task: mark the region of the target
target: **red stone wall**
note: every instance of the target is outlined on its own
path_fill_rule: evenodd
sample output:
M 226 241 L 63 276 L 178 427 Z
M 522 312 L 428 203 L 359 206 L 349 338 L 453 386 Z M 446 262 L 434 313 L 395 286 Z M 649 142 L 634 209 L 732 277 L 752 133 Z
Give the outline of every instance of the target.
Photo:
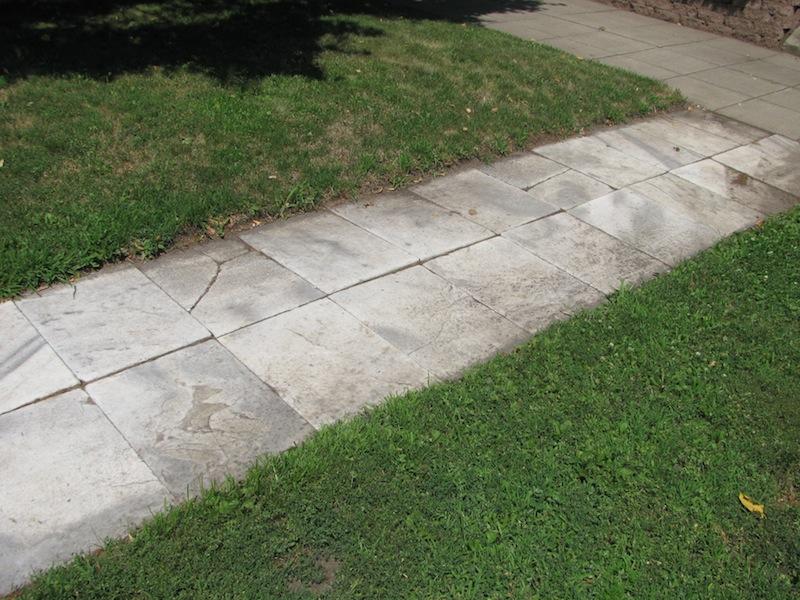
M 686 26 L 734 37 L 770 48 L 779 48 L 787 36 L 800 25 L 800 0 L 716 0 L 710 1 L 694 0 L 599 0 L 602 2 L 630 10 L 637 13 L 679 23 Z

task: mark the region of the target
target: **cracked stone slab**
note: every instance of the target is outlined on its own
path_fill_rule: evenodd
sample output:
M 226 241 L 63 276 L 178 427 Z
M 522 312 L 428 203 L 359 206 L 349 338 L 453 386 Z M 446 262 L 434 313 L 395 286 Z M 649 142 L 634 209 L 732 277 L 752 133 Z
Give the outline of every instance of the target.
M 566 213 L 561 213 L 506 232 L 504 236 L 527 248 L 542 258 L 607 294 L 617 290 L 623 281 L 632 284 L 638 284 L 667 269 L 666 265 L 648 255 L 593 227 Z
M 715 243 L 721 237 L 716 230 L 692 219 L 689 212 L 682 205 L 671 202 L 660 202 L 626 188 L 571 209 L 570 213 L 585 222 L 647 253 L 672 266 Z
M 536 152 L 601 181 L 615 188 L 621 188 L 631 184 L 663 173 L 667 170 L 660 165 L 634 157 L 609 146 L 596 136 L 580 137 L 538 148 Z
M 378 404 L 388 396 L 427 385 L 430 379 L 428 372 L 330 300 L 323 299 L 224 336 L 220 341 L 256 375 L 275 389 L 286 402 L 316 428 L 356 413 L 369 406 Z
M 322 211 L 302 215 L 283 221 L 273 223 L 241 235 L 246 242 L 301 276 L 327 294 L 396 270 L 417 262 L 412 255 L 331 212 Z
M 747 145 L 739 147 L 715 157 L 715 160 L 784 191 L 791 194 L 797 193 L 800 188 L 800 143 L 788 139 L 780 135 L 773 135 Z
M 711 159 L 707 159 L 700 162 L 685 166 L 672 171 L 673 174 L 722 196 L 733 200 L 764 214 L 774 214 L 789 210 L 799 201 L 797 197 L 764 183 L 745 174 L 728 167 Z
M 664 118 L 669 121 L 683 124 L 713 135 L 731 140 L 735 146 L 747 144 L 767 136 L 766 132 L 746 124 L 723 117 L 711 111 L 684 111 L 668 115 Z
M 247 253 L 250 251 L 250 248 L 240 240 L 234 237 L 228 237 L 228 238 L 213 240 L 202 243 L 197 246 L 197 249 L 211 258 L 218 263 L 222 263 Z
M 480 170 L 486 174 L 518 188 L 527 189 L 567 170 L 564 166 L 536 154 L 530 153 L 506 158 L 492 164 L 482 166 Z
M 240 479 L 260 455 L 280 452 L 298 443 L 314 430 L 311 426 L 217 342 L 212 340 L 176 352 L 89 385 L 86 390 L 115 426 L 165 485 L 176 500 L 197 493 L 211 482 L 219 482 L 229 475 Z
M 534 333 L 573 312 L 596 305 L 604 299 L 603 294 L 509 240 L 501 237 L 488 240 L 426 263 L 427 267 L 456 286 L 466 289 L 476 299 L 530 332 Z
M 252 252 L 220 264 L 218 273 L 205 294 L 198 302 L 191 313 L 216 336 L 227 333 L 244 326 L 307 303 L 324 296 L 322 292 L 294 273 L 259 253 Z
M 463 216 L 498 233 L 510 228 L 556 212 L 556 208 L 533 198 L 521 190 L 475 169 L 471 169 L 462 172 L 435 179 L 427 183 L 414 187 L 412 191 L 435 203 L 457 212 Z
M 667 169 L 671 169 L 700 160 L 704 157 L 693 152 L 678 142 L 674 142 L 640 124 L 633 125 L 599 133 L 595 135 L 610 146 L 626 154 L 647 162 L 655 163 Z
M 577 171 L 570 169 L 535 186 L 527 191 L 535 198 L 562 209 L 567 209 L 582 203 L 604 195 L 613 191 L 611 187 L 595 179 Z
M 396 192 L 379 196 L 368 204 L 355 202 L 333 207 L 333 212 L 406 251 L 421 261 L 493 236 L 492 232 L 480 225 L 464 218 L 454 212 L 427 201 L 410 192 Z
M 0 346 L 0 413 L 10 411 L 28 403 L 78 384 L 78 380 L 12 302 L 0 303 L 0 328 L 3 340 Z
M 168 497 L 167 492 L 101 411 L 82 390 L 73 390 L 0 417 L 0 500 L 0 593 L 10 592 L 14 587 L 24 584 L 33 571 L 64 561 L 74 554 L 96 548 L 105 538 L 118 536 L 162 508 Z
M 154 260 L 145 262 L 139 266 L 140 270 L 150 279 L 186 310 L 190 310 L 206 291 L 209 285 L 217 275 L 218 265 L 215 260 L 196 249 L 170 252 Z
M 208 337 L 209 332 L 139 271 L 131 266 L 118 269 L 107 269 L 96 275 L 77 282 L 74 287 L 64 285 L 50 289 L 38 296 L 33 295 L 18 301 L 19 308 L 30 320 L 72 371 L 83 381 L 89 381 Z
M 762 214 L 752 209 L 670 173 L 632 186 L 630 190 L 651 198 L 661 204 L 670 203 L 683 209 L 688 217 L 715 230 L 721 238 L 754 225 L 762 218 Z
M 487 359 L 524 341 L 529 334 L 487 307 L 477 302 L 464 290 L 460 290 L 421 265 L 347 289 L 332 296 L 332 300 L 425 368 L 444 378 L 456 376 L 468 366 Z

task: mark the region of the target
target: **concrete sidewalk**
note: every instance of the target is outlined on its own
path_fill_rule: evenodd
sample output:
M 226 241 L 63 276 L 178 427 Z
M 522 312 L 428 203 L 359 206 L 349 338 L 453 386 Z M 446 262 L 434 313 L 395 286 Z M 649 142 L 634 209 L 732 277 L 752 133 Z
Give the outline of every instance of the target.
M 550 324 L 600 302 L 625 280 L 636 285 L 727 236 L 794 205 L 800 188 L 800 142 L 703 111 L 689 111 L 548 145 L 479 169 L 462 170 L 412 188 L 270 224 L 232 237 L 169 253 L 154 262 L 111 266 L 77 282 L 0 304 L 0 515 L 0 594 L 24 583 L 33 571 L 97 546 L 163 507 L 228 474 L 239 476 L 261 455 L 290 448 L 317 429 L 406 390 L 457 375 L 468 366 L 515 346 Z M 542 15 L 554 20 L 545 27 L 556 35 L 558 26 L 579 28 L 554 40 L 597 45 L 617 38 L 586 35 L 578 9 L 589 2 L 553 4 L 559 13 L 487 16 L 498 27 L 543 31 Z M 600 4 L 605 19 L 635 17 Z M 738 63 L 771 65 L 770 56 Z M 637 44 L 634 38 L 603 32 Z
M 588 0 L 543 1 L 539 2 L 491 2 L 478 3 L 447 1 L 425 3 L 424 8 L 455 19 L 467 18 L 478 21 L 488 27 L 556 47 L 588 59 L 592 59 L 661 80 L 682 91 L 689 100 L 708 109 L 774 133 L 778 133 L 795 140 L 800 139 L 800 57 L 655 19 Z

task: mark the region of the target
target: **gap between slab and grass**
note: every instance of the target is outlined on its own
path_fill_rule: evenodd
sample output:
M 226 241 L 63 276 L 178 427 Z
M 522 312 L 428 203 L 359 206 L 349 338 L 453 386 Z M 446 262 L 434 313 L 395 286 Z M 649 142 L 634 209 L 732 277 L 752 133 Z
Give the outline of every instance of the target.
M 327 427 L 297 448 L 262 461 L 239 483 L 230 482 L 156 516 L 124 540 L 110 541 L 102 551 L 45 572 L 17 595 L 21 598 L 413 598 L 510 598 L 621 597 L 786 598 L 800 595 L 800 479 L 800 277 L 800 207 L 734 236 L 637 289 L 622 288 L 606 304 L 554 325 L 518 349 L 469 370 L 462 378 L 406 394 L 351 420 Z M 741 492 L 765 505 L 765 518 L 747 511 L 738 500 Z
M 4 4 L 0 35 L 0 55 L 6 57 L 0 87 L 0 295 L 5 298 L 131 256 L 152 257 L 184 237 L 218 236 L 240 224 L 312 209 L 325 201 L 383 187 L 396 187 L 462 160 L 492 158 L 604 123 L 615 123 L 669 109 L 683 102 L 678 93 L 655 81 L 470 23 L 424 18 L 383 3 L 263 0 L 94 3 L 82 0 L 9 1 Z

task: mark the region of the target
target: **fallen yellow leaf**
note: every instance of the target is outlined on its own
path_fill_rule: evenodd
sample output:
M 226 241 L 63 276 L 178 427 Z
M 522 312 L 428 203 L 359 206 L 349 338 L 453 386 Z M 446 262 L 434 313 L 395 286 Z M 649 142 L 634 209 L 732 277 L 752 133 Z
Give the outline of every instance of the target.
M 765 518 L 764 505 L 756 502 L 744 493 L 740 492 L 738 496 L 741 503 L 749 512 L 757 514 L 762 518 Z

